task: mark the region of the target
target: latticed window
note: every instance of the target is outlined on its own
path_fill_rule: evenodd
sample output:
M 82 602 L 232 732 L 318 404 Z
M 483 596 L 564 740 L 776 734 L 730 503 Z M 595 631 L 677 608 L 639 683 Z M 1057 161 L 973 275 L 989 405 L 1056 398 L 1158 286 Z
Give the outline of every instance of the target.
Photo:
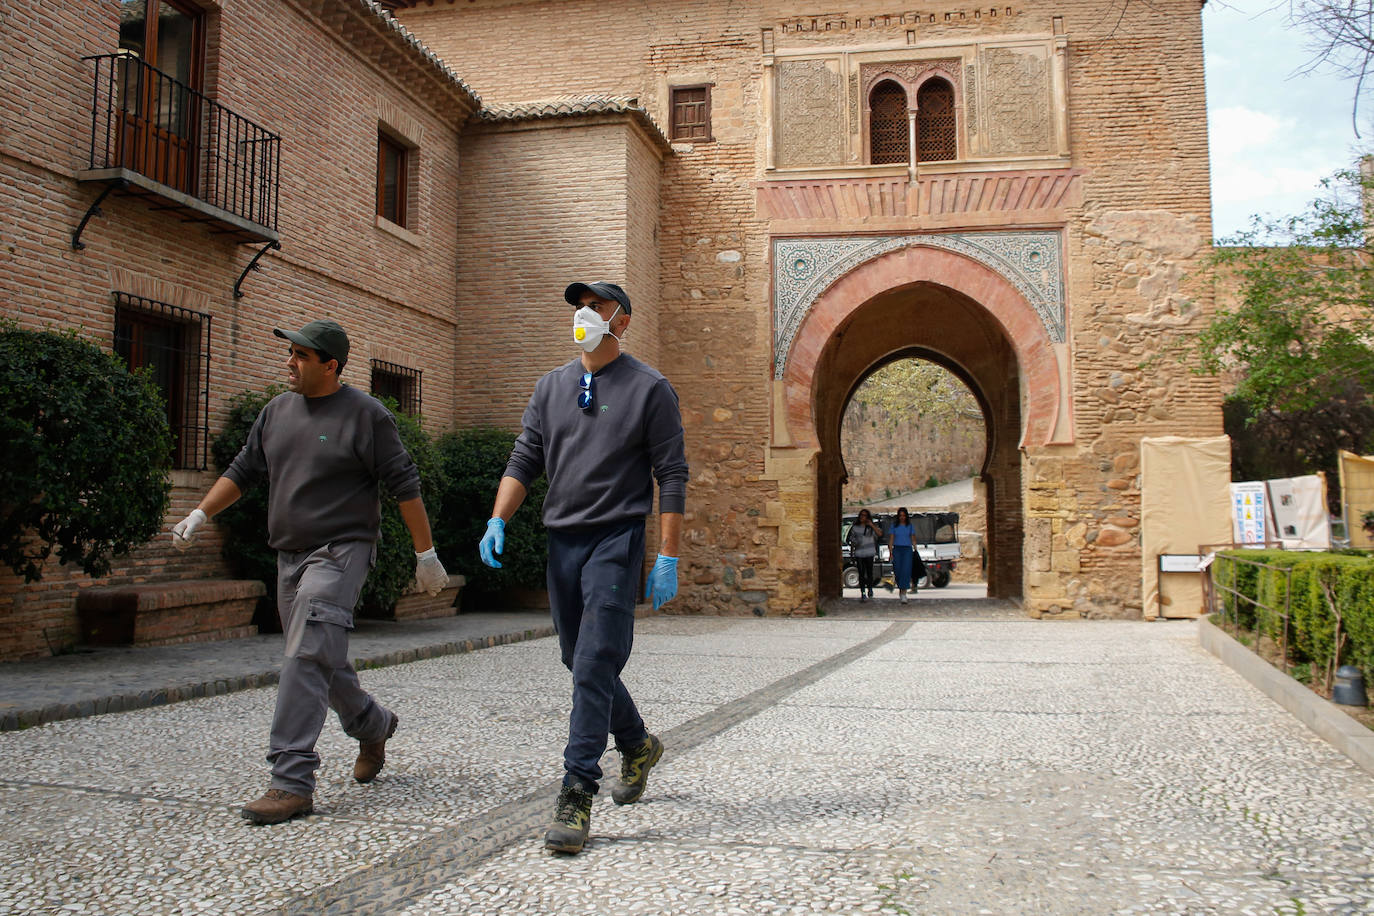
M 208 415 L 209 341 L 211 316 L 127 293 L 116 292 L 114 348 L 131 369 L 146 369 L 166 400 L 168 419 L 173 438 L 173 468 L 205 470 L 208 451 Z
M 953 160 L 957 158 L 957 140 L 955 98 L 952 86 L 944 79 L 930 79 L 921 86 L 917 93 L 917 120 L 918 160 L 923 162 Z
M 371 393 L 378 398 L 390 397 L 395 400 L 400 410 L 406 414 L 414 416 L 419 414 L 421 406 L 421 371 L 373 358 L 371 362 Z
M 889 80 L 885 80 L 874 87 L 869 96 L 870 163 L 874 164 L 907 163 L 909 159 L 909 136 L 906 94 L 899 85 Z

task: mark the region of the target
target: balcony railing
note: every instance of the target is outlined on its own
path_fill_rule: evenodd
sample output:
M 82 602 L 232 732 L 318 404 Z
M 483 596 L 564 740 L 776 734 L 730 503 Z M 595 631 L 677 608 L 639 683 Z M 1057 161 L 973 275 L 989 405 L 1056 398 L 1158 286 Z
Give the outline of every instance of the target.
M 83 58 L 94 63 L 88 172 L 103 175 L 132 173 L 156 184 L 142 189 L 177 202 L 181 196 L 210 205 L 212 215 L 228 214 L 228 230 L 241 236 L 276 239 L 281 138 L 127 52 Z

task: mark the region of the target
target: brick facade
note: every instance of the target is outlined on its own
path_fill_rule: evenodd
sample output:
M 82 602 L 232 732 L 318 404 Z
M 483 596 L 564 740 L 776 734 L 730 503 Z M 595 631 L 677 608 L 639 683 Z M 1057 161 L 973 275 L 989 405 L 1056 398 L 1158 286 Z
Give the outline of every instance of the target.
M 155 211 L 143 200 L 117 195 L 106 199 L 83 233 L 84 250 L 72 250 L 72 233 L 103 186 L 80 182 L 91 134 L 93 69 L 82 56 L 113 53 L 117 46 L 119 2 L 21 3 L 6 5 L 0 57 L 27 63 L 0 71 L 0 228 L 0 289 L 4 313 L 27 327 L 70 326 L 103 346 L 111 346 L 116 292 L 130 293 L 207 314 L 210 318 L 209 425 L 217 433 L 232 395 L 284 382 L 284 347 L 271 328 L 300 326 L 314 317 L 333 316 L 350 331 L 353 350 L 342 380 L 366 388 L 372 356 L 422 371 L 424 423 L 435 432 L 451 426 L 454 413 L 453 356 L 457 343 L 455 319 L 459 131 L 480 102 L 373 7 L 349 0 L 259 0 L 230 4 L 207 3 L 206 96 L 281 136 L 279 251 L 269 251 L 233 298 L 233 285 L 260 245 L 242 245 L 215 233 L 216 224 L 185 223 L 175 211 Z M 161 538 L 141 548 L 99 583 L 51 563 L 41 583 L 25 586 L 7 571 L 0 575 L 0 659 L 59 652 L 75 641 L 75 597 L 78 587 L 227 576 L 214 526 L 191 550 L 181 554 Z M 409 231 L 379 226 L 374 215 L 377 133 L 384 125 L 417 145 L 413 221 Z M 214 479 L 214 468 L 175 471 L 169 522 L 186 515 Z
M 1142 370 L 1152 356 L 1167 352 L 1211 310 L 1210 290 L 1183 292 L 1183 280 L 1204 253 L 1210 230 L 1200 10 L 1194 2 L 1179 2 L 1107 16 L 1093 3 L 978 8 L 948 4 L 918 12 L 857 0 L 821 13 L 793 3 L 655 2 L 647 14 L 593 1 L 551 5 L 511 0 L 436 1 L 397 11 L 402 20 L 488 98 L 515 101 L 564 94 L 634 96 L 662 124 L 670 124 L 669 87 L 707 82 L 712 88 L 712 142 L 677 143 L 665 164 L 660 226 L 663 368 L 682 394 L 692 468 L 682 609 L 708 613 L 808 614 L 838 587 L 836 527 L 843 473 L 838 431 L 846 394 L 864 373 L 892 357 L 918 356 L 946 364 L 979 392 L 992 421 L 985 468 L 991 593 L 1023 597 L 1031 615 L 1140 615 L 1137 444 L 1147 435 L 1220 433 L 1220 392 L 1215 380 L 1193 377 L 1170 356 Z M 862 91 L 884 73 L 913 86 L 937 71 L 953 83 L 960 108 L 959 162 L 866 167 Z M 794 337 L 778 344 L 779 240 L 911 237 L 909 245 L 856 264 L 807 303 Z M 949 248 L 969 233 L 1050 232 L 1061 252 L 1059 316 L 1047 316 L 1020 286 Z M 598 36 L 587 53 L 569 53 L 568 34 Z
M 1144 435 L 1220 433 L 1220 388 L 1165 357 L 1211 308 L 1210 291 L 1184 291 L 1210 234 L 1200 9 L 1190 0 L 1105 14 L 1098 3 L 897 10 L 878 0 L 855 0 L 822 14 L 793 3 L 659 0 L 634 10 L 592 0 L 395 3 L 404 32 L 370 0 L 207 1 L 206 91 L 213 99 L 281 136 L 279 251 L 268 252 L 236 300 L 231 289 L 255 250 L 125 196 L 107 199 L 74 252 L 70 236 L 100 188 L 79 180 L 91 112 L 88 55 L 114 51 L 120 4 L 18 2 L 5 7 L 0 54 L 31 63 L 0 73 L 0 285 L 5 311 L 29 326 L 68 325 L 109 346 L 115 291 L 136 293 L 212 315 L 210 427 L 218 431 L 231 395 L 281 379 L 272 327 L 329 314 L 351 330 L 355 351 L 344 380 L 362 384 L 369 355 L 422 371 L 425 424 L 434 431 L 485 422 L 515 428 L 534 378 L 572 356 L 561 289 L 572 278 L 623 277 L 635 306 L 628 348 L 672 378 L 681 396 L 692 468 L 679 611 L 807 615 L 838 588 L 837 528 L 843 475 L 839 429 L 847 395 L 863 375 L 892 358 L 927 357 L 955 371 L 990 411 L 985 486 L 990 592 L 1023 598 L 1033 616 L 1140 614 L 1137 448 Z M 867 166 L 865 90 L 881 77 L 913 86 L 935 74 L 952 83 L 960 113 L 957 162 Z M 45 653 L 71 644 L 73 594 L 86 580 L 57 569 L 36 588 L 0 580 L 0 658 Z M 378 131 L 414 149 L 409 227 L 391 227 L 373 215 Z M 185 556 L 154 543 L 138 550 L 108 583 L 224 575 L 214 533 Z M 711 85 L 711 141 L 666 144 L 671 86 Z M 176 471 L 172 516 L 185 514 L 214 471 Z M 784 288 L 825 257 L 837 273 L 816 288 Z M 776 254 L 789 244 L 807 254 L 791 266 Z

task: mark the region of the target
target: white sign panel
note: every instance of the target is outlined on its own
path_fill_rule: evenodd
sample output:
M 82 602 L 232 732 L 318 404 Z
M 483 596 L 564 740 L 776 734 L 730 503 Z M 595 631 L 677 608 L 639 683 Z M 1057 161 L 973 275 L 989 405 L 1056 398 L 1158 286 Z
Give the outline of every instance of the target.
M 1266 539 L 1266 521 L 1268 514 L 1265 482 L 1261 481 L 1230 483 L 1231 494 L 1233 541 L 1242 544 L 1263 544 Z

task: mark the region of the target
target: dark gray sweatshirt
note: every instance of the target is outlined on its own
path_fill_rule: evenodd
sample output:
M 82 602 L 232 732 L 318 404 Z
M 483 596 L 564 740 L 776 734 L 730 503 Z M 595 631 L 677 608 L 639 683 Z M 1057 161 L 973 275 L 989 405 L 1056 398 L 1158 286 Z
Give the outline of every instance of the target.
M 269 483 L 268 544 L 276 550 L 299 551 L 343 540 L 376 541 L 379 535 L 380 513 L 378 482 L 384 483 L 400 502 L 420 496 L 420 475 L 401 442 L 394 417 L 378 400 L 355 388 L 345 386 L 333 394 L 311 399 L 290 391 L 277 396 L 263 408 L 252 427 L 246 443 L 223 475 L 244 490 L 265 476 Z
M 579 382 L 585 370 L 579 358 L 546 374 L 538 382 L 523 417 L 523 431 L 517 439 L 504 473 L 528 487 L 543 471 L 548 474 L 549 486 L 542 511 L 545 526 L 560 529 L 594 526 L 645 517 L 653 510 L 653 478 L 659 482 L 659 512 L 684 512 L 688 470 L 678 398 L 670 383 L 655 369 L 624 353 L 594 375 L 592 405 L 588 410 L 578 407 Z

